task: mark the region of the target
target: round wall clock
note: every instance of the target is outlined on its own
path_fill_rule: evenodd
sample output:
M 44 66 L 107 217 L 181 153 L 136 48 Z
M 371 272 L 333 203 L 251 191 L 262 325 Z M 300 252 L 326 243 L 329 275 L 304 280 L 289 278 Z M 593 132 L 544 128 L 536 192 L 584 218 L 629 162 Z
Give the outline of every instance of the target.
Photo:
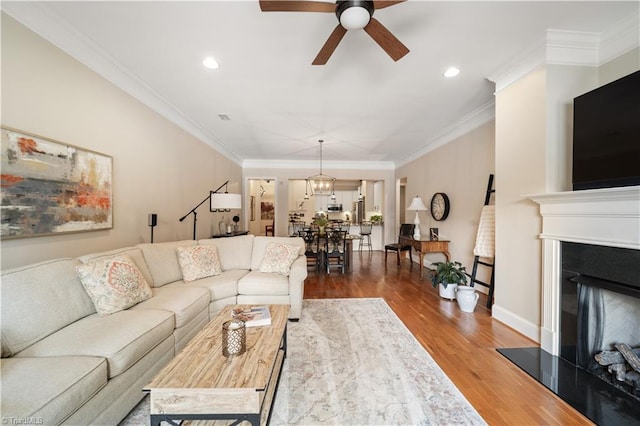
M 442 221 L 446 219 L 449 213 L 450 209 L 450 204 L 448 196 L 445 193 L 439 192 L 434 194 L 431 200 L 430 209 L 432 217 L 437 221 Z

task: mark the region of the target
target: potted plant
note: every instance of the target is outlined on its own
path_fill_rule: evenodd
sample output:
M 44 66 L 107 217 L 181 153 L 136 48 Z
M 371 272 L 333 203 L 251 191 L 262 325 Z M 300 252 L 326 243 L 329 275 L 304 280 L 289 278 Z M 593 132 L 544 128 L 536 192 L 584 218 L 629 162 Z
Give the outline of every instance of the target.
M 320 214 L 316 216 L 317 217 L 313 220 L 313 224 L 315 224 L 320 230 L 320 232 L 324 232 L 324 230 L 328 223 L 328 219 L 322 214 Z
M 455 261 L 454 262 L 448 261 L 446 262 L 436 262 L 432 265 L 436 267 L 431 279 L 433 287 L 438 287 L 440 296 L 452 300 L 455 298 L 455 294 L 458 284 L 467 284 L 466 268 L 459 262 Z
M 370 218 L 370 222 L 371 220 L 372 224 L 378 225 L 382 224 L 382 219 L 383 219 L 382 215 L 373 215 Z

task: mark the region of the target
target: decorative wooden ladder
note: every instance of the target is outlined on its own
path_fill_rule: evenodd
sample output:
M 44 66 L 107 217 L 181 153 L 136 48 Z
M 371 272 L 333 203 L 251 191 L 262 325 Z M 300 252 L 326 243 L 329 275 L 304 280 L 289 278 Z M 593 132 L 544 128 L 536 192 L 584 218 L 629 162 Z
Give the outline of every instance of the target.
M 494 285 L 494 279 L 495 257 L 493 257 L 491 262 L 480 260 L 482 256 L 475 255 L 472 271 L 470 278 L 470 286 L 474 287 L 476 283 L 489 288 L 489 291 L 487 301 L 487 308 L 491 308 L 493 303 Z M 476 277 L 479 265 L 487 267 L 491 269 L 490 281 L 488 284 L 477 279 Z M 490 205 L 491 195 L 495 193 L 495 189 L 493 189 L 494 175 L 490 173 L 485 197 L 484 206 Z

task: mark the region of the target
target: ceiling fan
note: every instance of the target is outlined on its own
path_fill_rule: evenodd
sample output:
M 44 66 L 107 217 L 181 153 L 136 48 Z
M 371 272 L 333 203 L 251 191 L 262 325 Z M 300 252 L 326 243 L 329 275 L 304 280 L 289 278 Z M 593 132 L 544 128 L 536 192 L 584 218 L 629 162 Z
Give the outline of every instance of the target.
M 385 27 L 373 16 L 374 11 L 401 3 L 407 0 L 385 1 L 370 1 L 354 0 L 338 1 L 331 3 L 318 1 L 288 0 L 259 0 L 262 12 L 308 12 L 335 13 L 339 22 L 312 63 L 314 65 L 325 65 L 348 30 L 363 29 L 394 61 L 398 61 L 409 52 L 408 48 L 402 43 Z

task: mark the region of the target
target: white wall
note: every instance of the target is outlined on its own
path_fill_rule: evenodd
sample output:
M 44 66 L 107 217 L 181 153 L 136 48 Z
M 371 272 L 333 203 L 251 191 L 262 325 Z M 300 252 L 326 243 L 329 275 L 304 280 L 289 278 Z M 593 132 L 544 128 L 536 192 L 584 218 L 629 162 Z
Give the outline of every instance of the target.
M 114 226 L 111 230 L 1 241 L 3 269 L 57 257 L 74 257 L 82 254 L 146 242 L 150 240 L 150 229 L 147 224 L 148 213 L 158 213 L 158 224 L 154 231 L 154 242 L 192 238 L 193 226 L 192 215 L 183 222 L 177 221 L 224 181 L 230 180 L 229 192 L 241 190 L 241 167 L 212 148 L 174 125 L 9 17 L 2 13 L 2 89 L 1 100 L 3 125 L 113 156 Z M 197 238 L 209 236 L 219 220 L 218 214 L 210 213 L 205 204 L 198 209 Z
M 401 206 L 404 210 L 416 195 L 420 196 L 428 208 L 434 192 L 445 192 L 450 200 L 450 214 L 445 221 L 435 221 L 427 211 L 419 214 L 422 235 L 427 235 L 430 227 L 439 227 L 440 239 L 450 240 L 449 246 L 452 260 L 461 261 L 470 273 L 473 262 L 473 249 L 480 215 L 484 202 L 489 175 L 494 173 L 494 122 L 492 121 L 397 169 L 395 174 L 398 179 L 406 179 L 406 206 Z M 441 254 L 425 255 L 425 265 L 445 259 Z M 412 224 L 416 212 L 406 212 L 406 220 Z M 483 281 L 488 279 L 483 270 L 479 276 Z

